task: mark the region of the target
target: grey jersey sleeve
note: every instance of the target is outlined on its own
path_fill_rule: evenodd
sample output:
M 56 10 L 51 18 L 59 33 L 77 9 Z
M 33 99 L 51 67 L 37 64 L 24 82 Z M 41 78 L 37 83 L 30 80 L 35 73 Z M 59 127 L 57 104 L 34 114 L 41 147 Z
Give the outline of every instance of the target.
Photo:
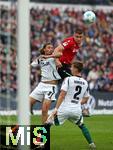
M 68 77 L 66 78 L 65 78 L 62 84 L 61 89 L 62 90 L 67 91 L 68 90 L 69 82 L 69 77 Z
M 34 60 L 31 64 L 32 67 L 36 67 L 39 66 L 39 59 L 38 58 Z

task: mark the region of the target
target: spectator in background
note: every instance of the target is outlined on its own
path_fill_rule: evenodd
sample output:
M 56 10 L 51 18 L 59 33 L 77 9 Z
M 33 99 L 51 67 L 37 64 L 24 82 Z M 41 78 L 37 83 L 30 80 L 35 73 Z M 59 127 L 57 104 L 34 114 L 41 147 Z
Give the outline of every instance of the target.
M 113 80 L 113 62 L 111 62 L 109 66 L 110 66 L 109 72 L 108 76 L 109 80 Z
M 35 59 L 35 57 L 39 55 L 39 51 L 36 50 L 42 45 L 43 41 L 52 42 L 56 47 L 64 38 L 71 36 L 78 26 L 86 28 L 85 24 L 82 21 L 82 17 L 83 11 L 78 10 L 71 8 L 67 7 L 66 9 L 52 8 L 50 11 L 45 8 L 32 7 L 30 11 L 30 21 L 31 30 L 30 34 L 31 44 L 31 60 Z M 92 64 L 96 70 L 98 64 L 103 71 L 103 75 L 101 77 L 105 79 L 105 83 L 107 82 L 106 86 L 102 87 L 101 90 L 111 91 L 112 89 L 111 71 L 110 64 L 113 60 L 113 37 L 112 33 L 113 29 L 112 19 L 113 10 L 108 10 L 110 11 L 100 9 L 100 10 L 95 11 L 97 18 L 97 22 L 89 27 L 88 30 L 84 30 L 85 34 L 86 35 L 81 49 L 80 49 L 78 54 L 85 63 L 85 68 L 83 74 L 87 80 L 90 71 L 93 69 Z M 11 53 L 10 58 L 12 63 L 10 63 L 11 77 L 15 82 L 12 82 L 15 84 L 14 91 L 17 89 L 17 85 L 16 81 L 17 79 L 17 75 L 15 65 L 16 59 L 15 55 L 17 55 L 16 48 L 16 35 L 17 23 L 16 19 L 17 13 L 15 5 L 11 5 L 11 8 L 2 5 L 0 9 L 1 10 L 0 25 L 1 26 L 0 31 L 0 66 L 1 82 L 3 91 L 7 90 L 6 84 L 5 84 L 8 73 L 5 69 L 7 67 L 6 51 L 7 45 L 8 43 L 9 47 L 8 53 L 9 51 Z M 32 68 L 31 71 L 31 90 L 35 87 L 38 80 L 37 69 Z M 98 79 L 100 80 L 100 74 L 94 83 L 96 84 Z M 92 88 L 98 89 L 96 85 Z M 11 86 L 11 91 L 13 91 L 12 84 Z M 7 40 L 11 37 L 11 41 Z M 4 65 L 4 60 L 6 60 L 6 62 Z M 92 79 L 89 81 L 92 82 Z M 14 69 L 14 74 L 13 72 Z
M 94 89 L 95 83 L 99 76 L 97 69 L 95 67 L 91 67 L 93 68 L 89 71 L 87 79 L 89 83 L 89 87 L 91 90 Z

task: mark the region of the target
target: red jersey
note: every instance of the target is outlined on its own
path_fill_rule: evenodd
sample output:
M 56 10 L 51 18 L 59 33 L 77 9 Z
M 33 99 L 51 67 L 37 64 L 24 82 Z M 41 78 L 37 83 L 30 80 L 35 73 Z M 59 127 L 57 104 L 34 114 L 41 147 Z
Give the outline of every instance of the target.
M 64 48 L 63 53 L 63 54 L 59 59 L 61 63 L 70 64 L 71 64 L 72 61 L 79 50 L 80 47 L 78 45 L 74 39 L 74 37 L 71 37 L 67 38 L 61 43 Z

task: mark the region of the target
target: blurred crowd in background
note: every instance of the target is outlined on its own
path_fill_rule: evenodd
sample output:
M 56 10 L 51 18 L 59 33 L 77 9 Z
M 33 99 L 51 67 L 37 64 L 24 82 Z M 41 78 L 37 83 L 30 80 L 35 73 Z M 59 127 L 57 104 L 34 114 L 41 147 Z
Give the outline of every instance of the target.
M 55 3 L 68 4 L 68 3 L 71 4 L 78 4 L 87 5 L 85 4 L 92 5 L 113 5 L 113 0 L 54 0 L 56 1 L 50 0 L 30 0 L 30 2 L 34 2 L 38 3 L 36 2 L 43 3 L 53 3 L 51 4 Z M 9 1 L 7 2 L 11 1 L 9 2 L 15 2 L 18 0 L 1 0 L 4 1 Z
M 95 11 L 97 18 L 96 24 L 90 26 L 86 26 L 82 21 L 83 11 L 79 11 L 74 9 L 65 9 L 64 11 L 57 8 L 54 8 L 50 10 L 35 8 L 32 7 L 30 10 L 30 28 L 31 26 L 30 35 L 31 57 L 31 61 L 35 59 L 39 54 L 39 49 L 43 43 L 48 42 L 52 42 L 55 48 L 64 38 L 74 34 L 76 27 L 80 26 L 84 28 L 85 35 L 85 39 L 83 45 L 78 54 L 77 58 L 84 61 L 84 66 L 83 75 L 85 79 L 89 82 L 89 86 L 90 90 L 109 91 L 113 92 L 113 11 L 105 12 L 102 10 Z M 17 12 L 15 7 L 10 8 L 10 9 L 6 6 L 0 6 L 0 90 L 3 94 L 8 90 L 11 92 L 17 92 L 17 65 L 18 61 L 17 52 Z M 37 68 L 31 68 L 31 90 L 38 84 L 39 78 L 39 71 L 37 71 Z M 24 49 L 23 54 L 24 56 Z

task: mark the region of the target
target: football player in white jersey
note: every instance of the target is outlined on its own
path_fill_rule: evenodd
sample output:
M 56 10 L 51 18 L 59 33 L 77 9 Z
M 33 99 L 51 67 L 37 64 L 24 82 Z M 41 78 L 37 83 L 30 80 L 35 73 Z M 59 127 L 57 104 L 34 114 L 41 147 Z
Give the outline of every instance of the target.
M 81 130 L 84 136 L 89 144 L 90 148 L 94 148 L 96 147 L 94 143 L 88 130 L 83 122 L 83 119 L 81 105 L 87 102 L 87 101 L 89 97 L 88 84 L 86 80 L 81 77 L 81 72 L 83 68 L 83 63 L 79 61 L 76 61 L 72 63 L 71 70 L 73 76 L 65 78 L 62 85 L 60 94 L 57 101 L 56 106 L 54 110 L 50 116 L 48 118 L 46 122 L 48 125 L 49 123 L 52 124 L 59 125 L 64 123 L 67 119 L 77 125 Z
M 41 50 L 41 53 L 44 54 L 40 56 L 35 60 L 31 63 L 32 68 L 33 67 L 40 66 L 41 72 L 41 80 L 36 88 L 31 92 L 30 97 L 30 101 L 31 107 L 38 101 L 43 103 L 42 106 L 42 123 L 44 123 L 47 119 L 48 115 L 48 111 L 50 107 L 51 103 L 51 101 L 56 100 L 55 97 L 55 96 L 57 92 L 57 83 L 60 78 L 61 80 L 60 76 L 57 71 L 55 62 L 54 58 L 49 58 L 47 57 L 53 53 L 53 45 L 50 43 L 46 43 Z

